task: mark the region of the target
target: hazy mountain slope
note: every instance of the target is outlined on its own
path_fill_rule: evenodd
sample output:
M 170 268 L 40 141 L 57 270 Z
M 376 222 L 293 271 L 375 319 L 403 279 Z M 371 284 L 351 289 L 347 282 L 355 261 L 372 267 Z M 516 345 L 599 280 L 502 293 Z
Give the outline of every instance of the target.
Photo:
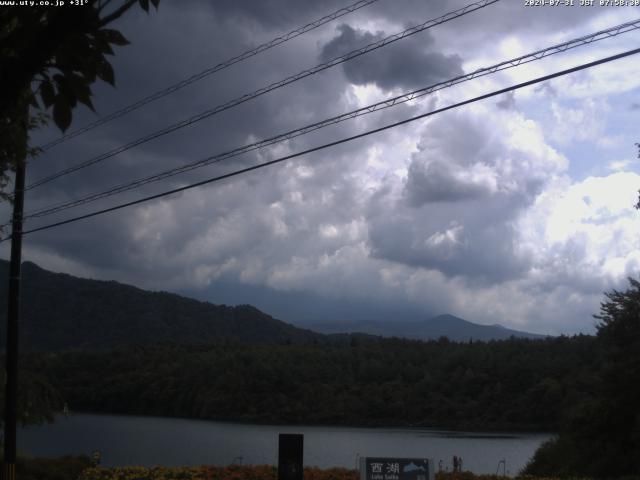
M 497 325 L 481 325 L 450 315 L 444 314 L 422 322 L 394 320 L 387 322 L 339 322 L 310 324 L 309 328 L 319 332 L 328 333 L 361 332 L 389 337 L 400 337 L 427 340 L 434 340 L 444 336 L 453 341 L 461 341 L 476 340 L 483 341 L 508 339 L 512 336 L 519 338 L 543 338 L 545 336 L 510 329 Z
M 23 319 L 20 330 L 22 348 L 29 350 L 55 350 L 69 348 L 100 348 L 124 345 L 169 342 L 192 344 L 199 343 L 294 344 L 350 342 L 351 337 L 345 333 L 362 332 L 351 336 L 368 337 L 362 334 L 402 337 L 429 340 L 445 336 L 454 341 L 506 339 L 510 337 L 537 338 L 541 336 L 494 326 L 478 325 L 450 315 L 442 315 L 423 322 L 394 320 L 387 322 L 338 322 L 308 325 L 313 331 L 280 321 L 249 305 L 234 306 L 216 305 L 165 292 L 153 292 L 112 281 L 91 280 L 47 271 L 30 262 L 24 262 L 23 267 Z M 8 262 L 0 260 L 0 348 L 4 347 Z
M 74 347 L 86 347 L 91 348 L 130 344 L 148 344 L 160 342 L 195 343 L 225 342 L 258 344 L 311 343 L 329 341 L 328 337 L 284 323 L 248 305 L 234 307 L 207 303 L 164 292 L 152 292 L 115 282 L 83 279 L 69 275 L 50 272 L 26 261 L 23 265 L 23 321 L 21 325 L 21 343 L 24 349 L 60 349 Z M 0 338 L 4 347 L 8 262 L 0 260 Z

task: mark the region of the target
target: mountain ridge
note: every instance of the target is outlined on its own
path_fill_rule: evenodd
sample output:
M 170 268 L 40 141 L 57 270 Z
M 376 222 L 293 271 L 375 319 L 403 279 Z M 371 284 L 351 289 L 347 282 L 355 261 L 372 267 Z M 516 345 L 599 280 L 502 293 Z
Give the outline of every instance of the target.
M 221 343 L 265 345 L 284 344 L 322 344 L 351 343 L 356 339 L 367 339 L 373 336 L 400 337 L 422 340 L 436 340 L 443 336 L 455 341 L 508 339 L 512 336 L 524 338 L 544 338 L 543 336 L 492 326 L 479 325 L 448 314 L 438 316 L 424 322 L 407 321 L 373 322 L 329 322 L 318 325 L 285 323 L 248 304 L 232 306 L 218 305 L 168 292 L 150 291 L 118 282 L 80 278 L 68 274 L 51 272 L 31 262 L 23 262 L 21 345 L 27 350 L 60 350 L 72 348 L 98 349 L 124 345 L 146 345 L 165 342 L 188 344 Z M 6 317 L 8 262 L 0 260 L 0 322 L 5 323 Z M 4 345 L 5 329 L 0 327 L 0 345 Z
M 119 282 L 78 278 L 68 274 L 50 272 L 30 262 L 23 262 L 21 345 L 28 350 L 58 350 L 70 348 L 108 348 L 121 345 L 143 345 L 164 342 L 171 342 L 191 344 L 208 343 L 293 344 L 326 343 L 341 338 L 323 335 L 282 322 L 250 305 L 228 306 L 208 303 L 167 292 L 153 292 Z M 8 261 L 0 261 L 0 322 L 6 323 Z M 5 329 L 0 327 L 0 340 L 4 346 Z
M 513 337 L 517 338 L 540 339 L 547 336 L 511 329 L 498 324 L 488 325 L 482 325 L 448 314 L 442 314 L 421 322 L 417 321 L 371 322 L 362 321 L 349 323 L 330 322 L 309 324 L 308 328 L 323 333 L 336 333 L 359 332 L 373 335 L 390 336 L 421 340 L 436 340 L 442 337 L 446 337 L 451 341 L 461 342 L 470 340 L 477 341 L 505 340 Z

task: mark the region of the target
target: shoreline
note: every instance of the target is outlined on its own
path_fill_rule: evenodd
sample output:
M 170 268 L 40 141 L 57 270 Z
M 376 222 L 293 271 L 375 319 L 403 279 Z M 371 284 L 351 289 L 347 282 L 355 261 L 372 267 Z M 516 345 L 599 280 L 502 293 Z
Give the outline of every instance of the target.
M 552 436 L 557 435 L 558 431 L 538 428 L 528 425 L 510 426 L 500 425 L 493 428 L 484 425 L 460 424 L 453 426 L 442 423 L 418 424 L 402 424 L 382 422 L 370 422 L 365 424 L 349 423 L 315 423 L 289 422 L 252 419 L 231 419 L 203 418 L 183 416 L 173 416 L 139 413 L 109 412 L 85 410 L 69 411 L 68 416 L 79 415 L 88 415 L 134 417 L 154 418 L 166 420 L 184 420 L 217 423 L 229 425 L 283 427 L 283 428 L 300 427 L 318 428 L 322 427 L 336 429 L 344 428 L 363 429 L 380 429 L 416 431 L 424 431 L 444 433 L 461 434 L 466 433 L 471 434 L 485 434 L 490 438 L 510 437 L 520 435 L 528 434 Z M 60 413 L 56 418 L 66 415 Z M 482 435 L 478 435 L 478 439 L 484 437 Z

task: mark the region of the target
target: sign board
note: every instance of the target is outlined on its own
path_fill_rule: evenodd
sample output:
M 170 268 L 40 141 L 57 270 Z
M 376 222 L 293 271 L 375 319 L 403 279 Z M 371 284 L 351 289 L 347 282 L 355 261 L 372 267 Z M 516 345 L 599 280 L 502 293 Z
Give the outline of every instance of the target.
M 434 480 L 434 467 L 432 459 L 416 458 L 398 458 L 376 457 L 360 457 L 360 480 Z
M 303 480 L 303 448 L 304 438 L 302 434 L 279 434 L 278 467 L 278 480 Z

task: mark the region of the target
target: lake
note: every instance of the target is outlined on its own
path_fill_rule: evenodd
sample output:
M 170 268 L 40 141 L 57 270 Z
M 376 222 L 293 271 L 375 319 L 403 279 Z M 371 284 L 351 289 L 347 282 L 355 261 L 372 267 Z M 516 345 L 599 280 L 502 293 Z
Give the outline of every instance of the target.
M 431 429 L 326 427 L 322 426 L 269 426 L 168 418 L 87 414 L 74 414 L 66 418 L 60 416 L 54 424 L 25 427 L 18 432 L 18 446 L 20 452 L 36 456 L 58 456 L 68 454 L 90 454 L 94 449 L 102 452 L 102 464 L 106 466 L 139 465 L 183 466 L 209 464 L 224 465 L 233 463 L 252 464 L 277 464 L 278 433 L 304 433 L 304 464 L 310 466 L 355 468 L 357 456 L 433 457 L 436 464 L 441 460 L 443 469 L 451 470 L 453 454 L 462 457 L 464 469 L 477 473 L 496 473 L 500 460 L 505 459 L 507 474 L 515 475 L 526 464 L 536 449 L 551 434 L 455 432 Z

